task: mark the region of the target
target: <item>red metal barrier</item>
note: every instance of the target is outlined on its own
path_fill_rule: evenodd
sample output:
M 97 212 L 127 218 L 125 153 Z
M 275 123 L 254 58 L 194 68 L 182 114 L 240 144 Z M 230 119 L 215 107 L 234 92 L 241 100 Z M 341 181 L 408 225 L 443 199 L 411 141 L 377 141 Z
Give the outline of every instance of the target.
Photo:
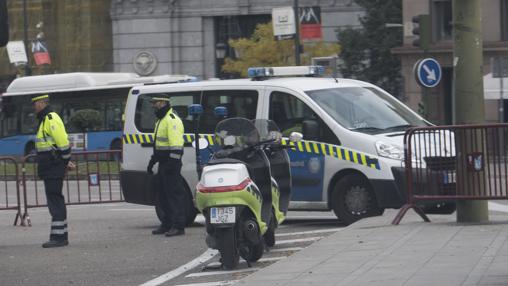
M 14 222 L 15 227 L 19 221 L 21 225 L 24 225 L 24 221 L 22 218 L 21 209 L 20 190 L 19 185 L 21 182 L 19 179 L 19 174 L 18 165 L 15 158 L 9 157 L 0 157 L 0 210 L 17 210 L 17 213 Z M 16 195 L 14 200 L 13 195 Z
M 426 222 L 430 221 L 421 207 L 417 206 L 417 202 L 435 201 L 508 199 L 508 124 L 493 124 L 489 125 L 465 125 L 413 128 L 407 131 L 404 138 L 406 187 L 406 203 L 399 212 L 391 224 L 398 224 L 408 210 L 413 208 Z
M 119 175 L 121 151 L 119 150 L 91 152 L 93 151 L 80 152 L 72 152 L 71 161 L 77 166 L 72 170 L 68 170 L 64 179 L 63 190 L 67 205 L 91 204 L 123 202 L 124 200 L 119 181 Z M 31 222 L 28 213 L 28 208 L 41 207 L 47 206 L 45 197 L 43 181 L 37 177 L 37 164 L 34 163 L 35 155 L 27 156 L 23 161 L 23 170 L 22 174 L 25 217 L 29 225 Z

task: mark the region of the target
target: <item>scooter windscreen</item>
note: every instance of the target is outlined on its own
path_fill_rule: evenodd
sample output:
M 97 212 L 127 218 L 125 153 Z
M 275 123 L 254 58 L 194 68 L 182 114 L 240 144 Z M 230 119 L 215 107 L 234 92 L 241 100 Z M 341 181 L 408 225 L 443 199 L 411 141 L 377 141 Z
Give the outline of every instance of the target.
M 271 120 L 265 119 L 256 119 L 252 121 L 258 131 L 260 135 L 260 142 L 263 142 L 272 141 L 275 143 L 281 143 L 282 138 L 282 134 L 279 128 L 275 122 Z
M 231 118 L 220 121 L 217 125 L 215 131 L 215 138 L 216 144 L 224 149 L 231 148 L 237 148 L 244 149 L 260 143 L 260 136 L 258 130 L 254 124 L 250 120 L 243 118 L 236 117 L 238 118 Z

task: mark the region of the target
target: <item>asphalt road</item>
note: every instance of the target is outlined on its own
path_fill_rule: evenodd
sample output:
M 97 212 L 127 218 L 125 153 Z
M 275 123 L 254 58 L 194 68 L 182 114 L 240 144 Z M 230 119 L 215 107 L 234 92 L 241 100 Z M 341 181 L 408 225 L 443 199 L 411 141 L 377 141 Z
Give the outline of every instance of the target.
M 217 269 L 218 255 L 209 255 L 204 263 L 194 260 L 208 251 L 205 242 L 205 231 L 200 216 L 192 227 L 187 228 L 185 236 L 169 238 L 151 235 L 151 230 L 158 226 L 158 221 L 152 207 L 141 206 L 124 203 L 113 204 L 68 206 L 68 217 L 70 236 L 70 244 L 67 248 L 43 249 L 40 244 L 48 239 L 50 218 L 46 208 L 29 209 L 32 227 L 11 226 L 14 220 L 15 211 L 0 211 L 0 285 L 142 285 L 182 285 L 218 281 L 234 281 L 258 269 L 275 262 L 309 245 L 315 241 L 336 231 L 343 227 L 330 212 L 290 212 L 288 221 L 278 230 L 277 245 L 263 256 L 264 260 L 249 267 L 242 262 L 237 273 L 222 273 Z M 190 267 L 184 266 L 192 261 Z

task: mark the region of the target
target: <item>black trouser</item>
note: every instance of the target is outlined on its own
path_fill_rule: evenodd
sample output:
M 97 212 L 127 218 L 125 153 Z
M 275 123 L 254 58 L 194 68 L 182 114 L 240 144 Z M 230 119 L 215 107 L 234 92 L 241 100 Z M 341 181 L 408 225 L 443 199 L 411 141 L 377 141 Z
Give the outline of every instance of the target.
M 185 225 L 185 194 L 186 190 L 183 185 L 180 173 L 182 165 L 180 161 L 178 162 L 160 163 L 158 174 L 159 180 L 159 203 L 165 214 L 164 218 L 162 222 L 162 227 L 169 229 L 169 228 L 184 229 Z
M 44 179 L 45 190 L 47 201 L 48 208 L 52 219 L 50 235 L 50 240 L 68 240 L 67 221 L 67 215 L 65 202 L 64 197 L 62 193 L 63 182 L 63 178 L 53 178 L 51 179 Z

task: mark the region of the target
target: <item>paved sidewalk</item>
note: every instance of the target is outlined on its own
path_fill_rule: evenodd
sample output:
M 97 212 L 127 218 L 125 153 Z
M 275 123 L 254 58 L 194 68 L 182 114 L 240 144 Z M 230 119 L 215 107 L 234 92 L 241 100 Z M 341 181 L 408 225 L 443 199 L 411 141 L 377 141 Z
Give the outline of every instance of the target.
M 431 223 L 425 223 L 410 209 L 399 226 L 392 226 L 391 221 L 396 215 L 396 210 L 387 210 L 383 216 L 362 220 L 338 232 L 287 258 L 253 274 L 240 281 L 235 285 L 289 285 L 293 286 L 304 285 L 423 285 L 508 285 L 508 214 L 498 213 L 490 213 L 490 222 L 486 224 L 456 224 L 456 215 L 430 215 Z

